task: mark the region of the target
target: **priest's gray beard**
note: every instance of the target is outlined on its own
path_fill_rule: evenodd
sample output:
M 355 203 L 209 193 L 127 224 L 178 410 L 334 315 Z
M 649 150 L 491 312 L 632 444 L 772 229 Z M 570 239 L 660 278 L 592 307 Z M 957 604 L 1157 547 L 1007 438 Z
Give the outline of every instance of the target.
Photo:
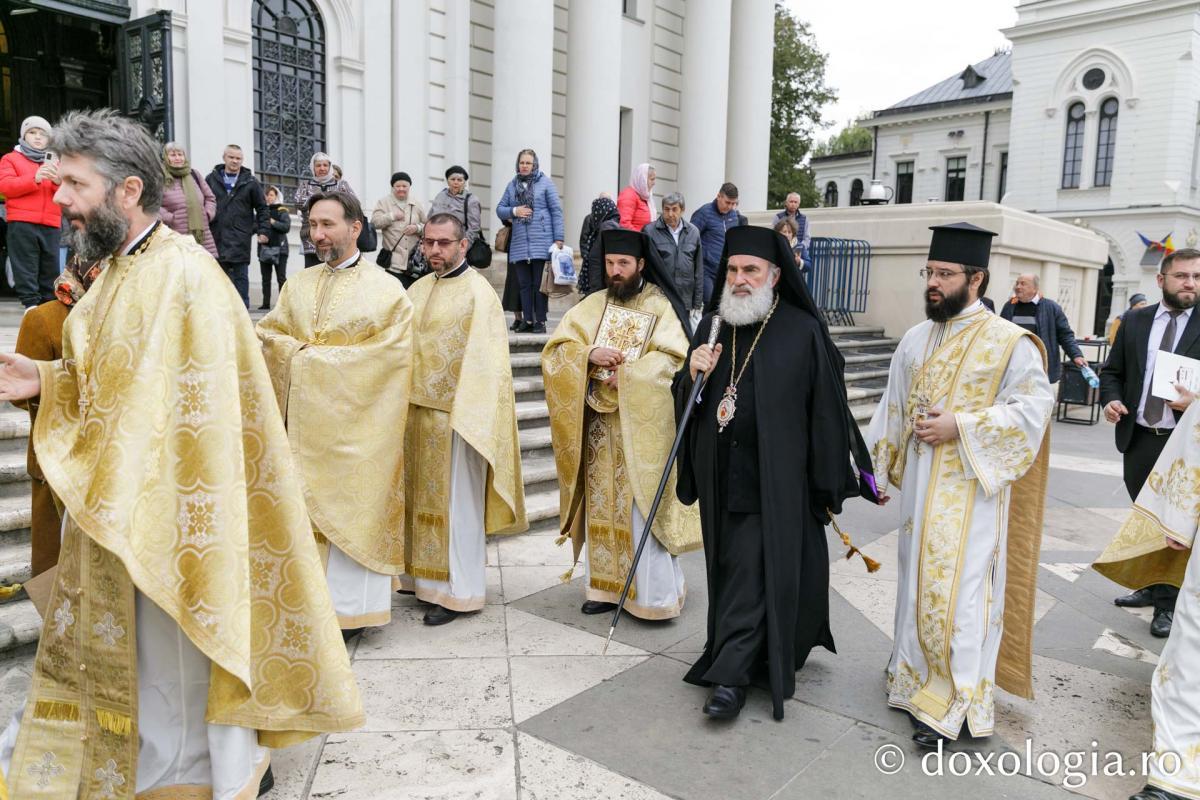
M 749 295 L 735 295 L 730 284 L 724 286 L 718 308 L 718 312 L 724 322 L 736 327 L 752 325 L 764 319 L 770 311 L 775 291 L 770 282 L 753 289 Z
M 124 242 L 129 230 L 128 220 L 122 215 L 116 204 L 114 190 L 105 198 L 105 202 L 88 214 L 81 214 L 64 209 L 62 214 L 69 221 L 77 221 L 82 223 L 81 229 L 70 225 L 63 235 L 64 241 L 83 263 L 88 264 L 116 253 Z

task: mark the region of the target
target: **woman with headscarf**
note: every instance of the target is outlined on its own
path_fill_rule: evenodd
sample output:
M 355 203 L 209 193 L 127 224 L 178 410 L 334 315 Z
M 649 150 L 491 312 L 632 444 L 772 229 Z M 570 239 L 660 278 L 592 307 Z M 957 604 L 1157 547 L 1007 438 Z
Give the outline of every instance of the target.
M 306 268 L 321 262 L 309 237 L 309 226 L 306 206 L 309 199 L 314 194 L 335 191 L 344 192 L 357 198 L 355 192 L 346 181 L 334 176 L 332 159 L 326 152 L 316 152 L 310 160 L 310 177 L 297 187 L 294 197 L 295 208 L 301 213 L 301 225 L 300 236 Z
M 546 333 L 548 299 L 540 290 L 542 276 L 551 249 L 562 245 L 564 238 L 563 214 L 558 192 L 551 178 L 540 171 L 537 154 L 531 149 L 522 149 L 517 156 L 516 173 L 506 188 L 495 210 L 501 220 L 512 224 L 508 253 L 509 275 L 515 271 L 520 290 L 520 311 L 523 315 L 523 324 L 513 329 L 519 332 Z
M 200 172 L 191 167 L 185 148 L 177 142 L 170 142 L 163 146 L 163 164 L 165 180 L 159 214 L 159 219 L 174 231 L 184 235 L 190 235 L 215 258 L 219 257 L 210 224 L 216 213 L 216 201 L 215 196 Z
M 651 201 L 651 193 L 656 180 L 656 172 L 649 163 L 641 163 L 633 169 L 630 182 L 618 195 L 617 206 L 621 227 L 639 232 L 654 219 L 654 205 Z
M 577 290 L 581 296 L 605 289 L 605 272 L 603 258 L 597 245 L 602 231 L 620 228 L 619 215 L 616 204 L 607 194 L 602 194 L 592 202 L 590 215 L 586 218 L 580 236 L 580 254 L 582 267 L 579 272 Z
M 69 312 L 91 286 L 106 262 L 102 260 L 86 267 L 74 257 L 69 260 L 65 270 L 54 282 L 54 299 L 31 308 L 22 318 L 15 349 L 17 353 L 39 361 L 54 361 L 62 358 L 63 349 L 62 338 L 63 325 Z M 57 565 L 61 535 L 61 517 L 55 503 L 52 492 L 41 471 L 30 436 L 27 457 L 27 471 L 30 477 L 32 498 L 31 537 L 31 574 L 35 577 Z M 29 410 L 31 426 L 36 420 L 38 404 L 36 399 L 14 404 Z

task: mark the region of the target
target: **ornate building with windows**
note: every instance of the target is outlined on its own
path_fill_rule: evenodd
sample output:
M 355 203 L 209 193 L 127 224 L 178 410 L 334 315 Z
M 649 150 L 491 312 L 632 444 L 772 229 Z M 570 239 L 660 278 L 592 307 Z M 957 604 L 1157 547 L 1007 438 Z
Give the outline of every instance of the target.
M 390 174 L 401 169 L 414 177 L 413 195 L 428 203 L 444 185 L 443 172 L 452 163 L 467 167 L 471 190 L 483 202 L 485 230 L 498 224 L 491 209 L 514 172 L 517 150 L 532 146 L 564 196 L 568 239 L 573 241 L 592 200 L 601 190 L 614 194 L 628 182 L 631 166 L 648 160 L 657 170 L 656 196 L 681 189 L 692 209 L 711 199 L 727 179 L 740 186 L 743 208 L 765 206 L 769 141 L 774 5 L 764 0 L 620 0 L 7 0 L 0 4 L 0 69 L 25 70 L 12 93 L 5 77 L 0 126 L 12 129 L 26 113 L 55 116 L 80 105 L 112 105 L 140 115 L 162 136 L 183 142 L 197 167 L 206 170 L 219 162 L 224 145 L 238 142 L 246 152 L 248 165 L 267 180 L 291 187 L 306 173 L 312 152 L 327 150 L 363 199 L 371 203 L 388 191 Z M 22 41 L 38 63 L 8 57 Z
M 1109 242 L 1109 260 L 1096 291 L 1096 326 L 1125 308 L 1129 295 L 1141 291 L 1157 296 L 1155 277 L 1163 251 L 1147 243 L 1170 239 L 1175 248 L 1198 245 L 1200 237 L 1200 3 L 1193 0 L 1023 0 L 1017 6 L 1018 22 L 1004 33 L 1012 41 L 1012 53 L 1000 53 L 872 117 L 877 142 L 872 152 L 812 160 L 819 190 L 847 205 L 854 181 L 880 180 L 895 203 L 979 199 L 995 201 L 1091 229 Z

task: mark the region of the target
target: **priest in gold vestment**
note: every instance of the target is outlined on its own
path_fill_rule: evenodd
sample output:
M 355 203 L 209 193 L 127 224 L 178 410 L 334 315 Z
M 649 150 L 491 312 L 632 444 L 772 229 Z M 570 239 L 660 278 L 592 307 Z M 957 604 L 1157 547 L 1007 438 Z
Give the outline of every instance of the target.
M 671 379 L 682 366 L 689 347 L 690 321 L 687 308 L 657 262 L 657 253 L 643 233 L 625 230 L 603 231 L 599 240 L 608 290 L 591 294 L 566 313 L 542 353 L 542 366 L 560 489 L 560 530 L 572 539 L 575 559 L 579 559 L 586 541 L 584 614 L 598 614 L 613 610 L 622 590 L 676 433 Z M 678 555 L 702 547 L 698 506 L 684 506 L 676 497 L 674 467 L 633 580 L 625 609 L 636 617 L 655 621 L 679 616 L 687 591 Z
M 359 253 L 356 243 L 361 229 L 361 209 L 355 197 L 338 191 L 311 197 L 306 212 L 312 241 L 323 263 L 295 275 L 283 285 L 277 305 L 256 327 L 304 487 L 309 512 L 324 560 L 329 589 L 343 634 L 347 639 L 369 626 L 383 626 L 391 620 L 392 579 L 404 571 L 404 432 L 410 379 L 412 306 L 401 284 Z
M 1039 338 L 988 311 L 978 299 L 994 234 L 966 223 L 935 227 L 925 276 L 927 320 L 907 331 L 892 361 L 886 391 L 866 435 L 882 500 L 891 488 L 900 490 L 903 520 L 898 543 L 898 586 L 893 649 L 887 672 L 888 705 L 910 712 L 916 729 L 913 738 L 921 747 L 936 748 L 942 738 L 957 739 L 965 723 L 973 737 L 989 736 L 994 730 L 994 686 L 1030 698 L 1032 618 L 1049 446 L 1044 440 L 1054 401 Z
M 412 386 L 405 438 L 406 518 L 406 572 L 399 585 L 432 606 L 423 617 L 427 626 L 451 622 L 460 613 L 481 610 L 486 602 L 486 535 L 524 532 L 527 528 L 514 395 L 506 326 L 498 296 L 490 284 L 466 263 L 467 238 L 460 217 L 450 214 L 435 214 L 427 220 L 421 245 L 432 271 L 409 287 L 415 324 Z
M 66 238 L 84 261 L 107 258 L 109 263 L 65 323 L 62 360 L 38 363 L 17 355 L 0 355 L 0 399 L 11 401 L 40 395 L 40 411 L 31 436 L 46 479 L 64 506 L 63 543 L 23 714 L 0 737 L 0 762 L 12 798 L 253 798 L 269 783 L 267 747 L 286 747 L 326 731 L 350 730 L 364 722 L 358 691 L 323 582 L 298 480 L 256 337 L 240 299 L 211 257 L 190 237 L 180 236 L 156 221 L 163 181 L 157 145 L 139 125 L 108 111 L 69 114 L 55 129 L 51 145 L 60 156 L 61 185 L 55 197 L 72 227 Z

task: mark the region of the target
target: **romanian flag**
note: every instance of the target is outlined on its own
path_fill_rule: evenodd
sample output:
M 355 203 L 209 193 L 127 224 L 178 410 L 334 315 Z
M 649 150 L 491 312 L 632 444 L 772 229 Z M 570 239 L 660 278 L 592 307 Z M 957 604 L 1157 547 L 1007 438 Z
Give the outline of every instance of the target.
M 1163 253 L 1164 256 L 1169 255 L 1175 251 L 1175 247 L 1172 240 L 1173 232 L 1167 234 L 1162 241 L 1155 241 L 1138 232 L 1138 235 L 1145 247 L 1152 251 Z

